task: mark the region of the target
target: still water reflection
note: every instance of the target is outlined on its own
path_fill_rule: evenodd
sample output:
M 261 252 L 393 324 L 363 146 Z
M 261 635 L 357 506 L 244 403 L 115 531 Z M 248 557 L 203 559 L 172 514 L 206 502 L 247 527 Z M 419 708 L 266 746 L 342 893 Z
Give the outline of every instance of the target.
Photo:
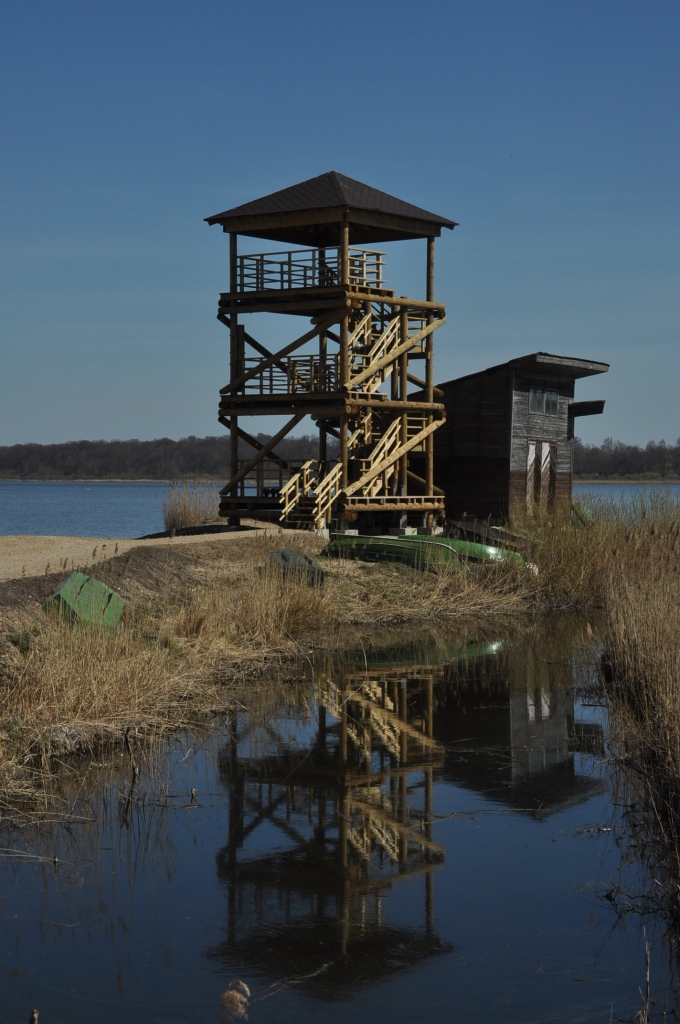
M 308 666 L 294 683 L 257 690 L 227 722 L 172 743 L 148 762 L 131 793 L 127 758 L 79 776 L 63 792 L 76 819 L 25 834 L 7 833 L 1 865 L 3 993 L 0 1022 L 17 1020 L 39 1006 L 43 1021 L 219 1021 L 220 993 L 235 976 L 250 985 L 250 1021 L 350 1021 L 360 1014 L 376 1022 L 609 1021 L 636 1013 L 644 967 L 644 942 L 635 923 L 620 928 L 607 901 L 597 897 L 623 871 L 634 884 L 638 870 L 615 842 L 617 810 L 612 800 L 601 711 L 580 697 L 577 685 L 589 676 L 583 625 L 556 621 L 509 642 L 404 646 L 353 660 Z M 662 992 L 667 983 L 661 941 L 654 946 L 654 986 Z

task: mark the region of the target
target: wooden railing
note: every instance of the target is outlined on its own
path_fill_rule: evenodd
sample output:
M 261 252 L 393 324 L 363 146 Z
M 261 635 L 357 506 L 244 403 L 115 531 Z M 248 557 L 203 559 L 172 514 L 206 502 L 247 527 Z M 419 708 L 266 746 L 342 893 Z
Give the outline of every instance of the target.
M 317 485 L 315 490 L 316 498 L 314 512 L 315 524 L 319 529 L 323 521 L 328 518 L 334 501 L 341 489 L 342 467 L 339 462 Z
M 237 275 L 238 291 L 243 292 L 296 289 L 330 286 L 341 283 L 340 249 L 336 248 L 287 251 L 238 256 Z M 355 286 L 383 289 L 384 252 L 350 248 L 349 253 L 349 283 Z
M 341 467 L 338 463 L 319 481 L 320 466 L 316 460 L 308 460 L 280 491 L 281 512 L 280 521 L 284 521 L 297 511 L 302 498 L 314 498 L 314 507 L 311 513 L 316 528 L 320 528 L 331 509 L 333 503 L 340 491 Z
M 260 374 L 249 379 L 244 386 L 244 393 L 266 395 L 270 394 L 321 393 L 337 391 L 338 367 L 338 354 L 328 354 L 324 356 L 308 355 L 285 358 L 267 368 Z M 245 361 L 244 373 L 262 364 L 263 359 L 247 357 Z

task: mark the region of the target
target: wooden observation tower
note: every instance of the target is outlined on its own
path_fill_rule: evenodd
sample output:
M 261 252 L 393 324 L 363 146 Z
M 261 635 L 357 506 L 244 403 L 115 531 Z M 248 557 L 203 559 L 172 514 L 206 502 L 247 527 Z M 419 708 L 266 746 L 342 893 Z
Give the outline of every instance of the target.
M 443 421 L 444 410 L 433 382 L 433 333 L 445 320 L 444 306 L 434 300 L 434 242 L 443 227 L 454 229 L 455 223 L 333 171 L 206 219 L 230 235 L 230 288 L 220 296 L 218 318 L 230 331 L 230 382 L 220 391 L 219 421 L 231 431 L 231 478 L 221 492 L 220 513 L 236 525 L 242 515 L 273 517 L 294 527 L 375 530 L 410 525 L 429 526 L 444 511 L 443 492 L 433 482 L 433 433 Z M 426 298 L 398 297 L 384 285 L 384 253 L 363 246 L 419 238 L 426 239 Z M 263 312 L 307 317 L 312 323 L 297 339 L 274 352 L 247 332 L 240 319 L 244 314 Z M 276 445 L 308 415 L 319 428 L 319 458 L 296 466 L 277 455 Z M 264 445 L 242 428 L 242 416 L 286 416 L 285 425 Z M 257 254 L 238 254 L 238 235 L 271 240 L 300 248 Z M 253 446 L 256 453 L 250 460 L 239 460 L 239 438 Z M 327 435 L 338 440 L 338 458 L 328 459 Z M 418 391 L 417 400 L 409 398 L 409 384 Z

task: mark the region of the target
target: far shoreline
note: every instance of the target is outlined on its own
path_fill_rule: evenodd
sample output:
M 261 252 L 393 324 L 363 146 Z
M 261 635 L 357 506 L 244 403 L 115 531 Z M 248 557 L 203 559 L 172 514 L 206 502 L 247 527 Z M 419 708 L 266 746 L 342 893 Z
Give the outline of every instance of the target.
M 644 478 L 621 477 L 599 478 L 587 478 L 575 477 L 572 484 L 605 485 L 615 484 L 635 486 L 636 485 L 657 485 L 661 486 L 670 485 L 676 485 L 680 484 L 680 477 L 664 478 L 652 478 L 648 477 Z
M 174 484 L 223 484 L 226 476 L 170 478 L 87 478 L 25 477 L 4 477 L 0 477 L 0 483 L 110 483 L 121 484 L 152 483 L 169 485 Z M 616 476 L 601 478 L 575 476 L 572 484 L 605 485 L 611 484 L 634 485 L 680 485 L 680 476 L 672 477 L 624 477 Z

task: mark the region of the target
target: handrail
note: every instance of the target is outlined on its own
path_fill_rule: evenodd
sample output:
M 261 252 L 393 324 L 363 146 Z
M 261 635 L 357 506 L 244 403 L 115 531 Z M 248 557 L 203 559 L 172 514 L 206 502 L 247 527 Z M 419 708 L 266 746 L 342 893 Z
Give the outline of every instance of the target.
M 396 418 L 390 425 L 384 434 L 368 457 L 361 461 L 368 464 L 368 468 L 371 469 L 378 463 L 388 456 L 389 452 L 399 444 L 400 436 L 401 422 L 400 418 Z
M 350 373 L 349 388 L 353 383 L 353 376 L 359 376 L 373 364 L 385 356 L 389 350 L 398 346 L 401 342 L 401 336 L 400 317 L 398 316 L 390 320 L 386 328 L 372 344 L 370 332 L 364 329 L 369 316 L 368 314 L 360 323 L 353 334 L 350 342 L 361 335 L 368 336 L 369 350 L 363 353 L 350 350 L 350 356 L 354 373 Z M 372 392 L 378 389 L 385 380 L 385 371 L 383 367 L 376 371 L 376 375 L 364 379 L 362 390 Z
M 337 353 L 328 353 L 322 356 L 314 354 L 283 358 L 276 364 L 267 366 L 262 372 L 251 377 L 244 386 L 244 393 L 265 395 L 272 394 L 320 393 L 334 392 L 337 388 L 338 358 Z M 244 361 L 245 370 L 257 369 L 258 365 L 265 362 L 264 358 L 248 356 Z
M 318 529 L 322 520 L 326 518 L 329 511 L 336 496 L 340 489 L 340 483 L 342 475 L 342 467 L 339 462 L 317 485 L 316 490 L 316 501 L 314 511 L 315 522 Z
M 301 476 L 300 471 L 293 476 L 289 480 L 280 490 L 280 498 L 283 505 L 280 521 L 286 519 L 290 511 L 294 508 L 298 501 L 298 486 Z
M 342 258 L 340 249 L 336 247 L 328 249 L 306 249 L 254 254 L 244 254 L 237 257 L 237 288 L 238 292 L 294 289 L 330 286 L 341 283 Z M 349 284 L 356 286 L 383 288 L 384 252 L 350 247 L 348 260 Z
M 348 349 L 351 354 L 355 348 L 360 337 L 364 337 L 368 334 L 369 343 L 371 337 L 372 317 L 372 313 L 369 312 L 362 318 L 354 329 L 348 340 Z M 367 326 L 370 329 L 366 331 Z

